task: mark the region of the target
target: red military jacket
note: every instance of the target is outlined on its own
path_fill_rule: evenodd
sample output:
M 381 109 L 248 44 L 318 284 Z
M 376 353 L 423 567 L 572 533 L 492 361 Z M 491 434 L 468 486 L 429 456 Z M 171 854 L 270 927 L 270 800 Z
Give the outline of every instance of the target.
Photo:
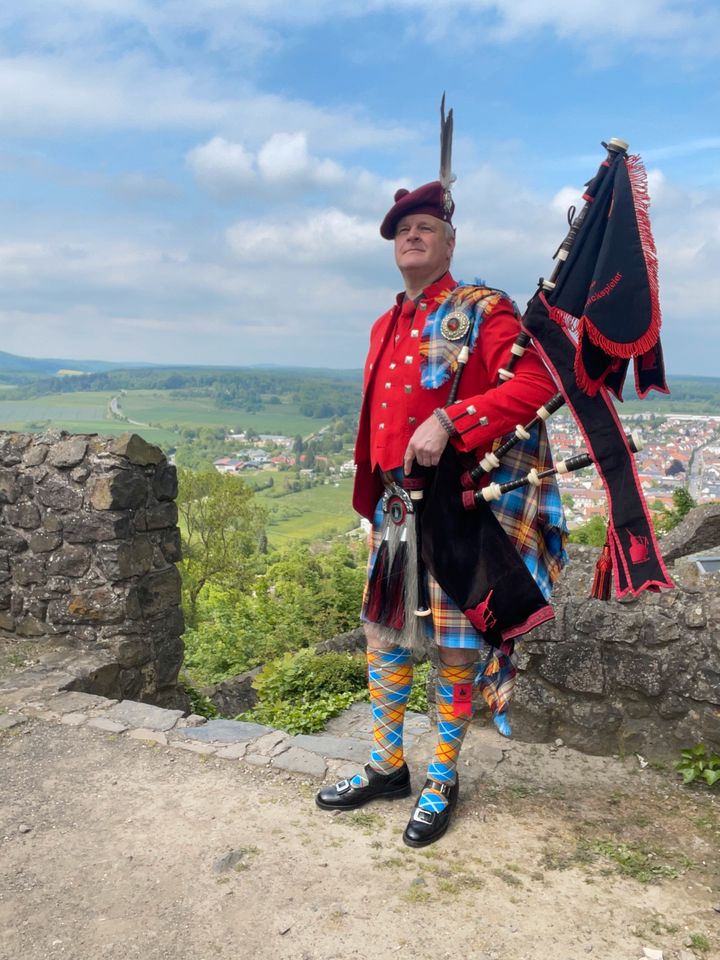
M 406 448 L 415 429 L 430 416 L 436 407 L 445 407 L 451 380 L 436 389 L 424 389 L 420 383 L 422 364 L 419 347 L 427 318 L 438 307 L 438 298 L 458 286 L 449 272 L 425 289 L 417 301 L 404 301 L 404 293 L 399 294 L 393 307 L 380 317 L 372 327 L 364 374 L 364 391 L 355 450 L 356 472 L 352 505 L 363 516 L 371 520 L 383 488 L 380 472 L 401 466 Z M 482 321 L 476 343 L 462 376 L 458 401 L 446 409 L 460 434 L 451 440 L 458 449 L 467 452 L 477 450 L 480 456 L 492 448 L 493 441 L 531 419 L 537 409 L 557 391 L 554 383 L 535 350 L 530 347 L 515 365 L 513 379 L 498 386 L 498 370 L 508 364 L 511 347 L 519 330 L 518 321 L 510 301 L 502 297 Z M 485 426 L 479 422 L 484 416 L 488 421 Z

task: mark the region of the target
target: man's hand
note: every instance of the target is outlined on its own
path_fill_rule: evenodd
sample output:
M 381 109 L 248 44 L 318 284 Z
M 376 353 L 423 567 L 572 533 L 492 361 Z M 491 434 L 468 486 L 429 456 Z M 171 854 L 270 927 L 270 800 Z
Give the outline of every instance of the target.
M 418 427 L 412 436 L 405 452 L 403 465 L 405 475 L 409 475 L 412 468 L 413 460 L 417 460 L 418 464 L 422 466 L 433 466 L 437 465 L 449 439 L 448 433 L 433 414 Z

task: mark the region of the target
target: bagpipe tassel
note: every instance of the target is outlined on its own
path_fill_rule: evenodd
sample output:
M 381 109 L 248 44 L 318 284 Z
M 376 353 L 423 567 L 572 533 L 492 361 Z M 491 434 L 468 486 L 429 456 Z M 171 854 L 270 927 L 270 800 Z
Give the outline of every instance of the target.
M 610 547 L 609 540 L 607 538 L 597 562 L 590 597 L 606 601 L 610 599 L 612 590 L 613 568 L 612 557 Z
M 385 592 L 384 603 L 380 618 L 380 622 L 396 630 L 401 630 L 405 622 L 405 609 L 407 550 L 407 530 L 404 530 L 391 564 Z
M 389 531 L 386 530 L 378 550 L 368 584 L 365 605 L 366 616 L 372 622 L 379 622 L 384 605 L 384 596 L 387 586 L 389 559 Z

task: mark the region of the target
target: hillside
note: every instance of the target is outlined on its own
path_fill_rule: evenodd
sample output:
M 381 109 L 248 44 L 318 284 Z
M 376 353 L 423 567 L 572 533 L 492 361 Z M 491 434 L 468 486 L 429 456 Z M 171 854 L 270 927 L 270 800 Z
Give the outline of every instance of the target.
M 84 373 L 92 373 L 115 369 L 119 367 L 139 367 L 147 365 L 140 363 L 127 363 L 121 364 L 107 361 L 91 360 L 80 360 L 64 358 L 35 358 L 16 355 L 0 350 L 0 379 L 10 383 L 13 375 L 21 374 L 51 377 Z
M 218 408 L 236 408 L 256 412 L 278 394 L 294 393 L 298 403 L 315 400 L 316 411 L 305 415 L 325 417 L 350 414 L 359 402 L 361 371 L 278 366 L 265 364 L 247 367 L 225 366 L 158 365 L 138 363 L 119 364 L 105 361 L 83 361 L 68 359 L 34 359 L 0 352 L 0 382 L 19 384 L 17 390 L 7 390 L 4 399 L 25 399 L 67 392 L 154 390 L 181 392 L 187 397 L 210 397 Z M 720 413 L 720 377 L 668 376 L 670 395 L 653 392 L 643 402 L 636 398 L 630 376 L 625 389 L 625 400 L 621 407 L 625 413 L 645 411 L 698 413 Z M 67 376 L 68 372 L 86 374 L 81 377 Z M 323 413 L 316 412 L 318 406 L 326 406 Z

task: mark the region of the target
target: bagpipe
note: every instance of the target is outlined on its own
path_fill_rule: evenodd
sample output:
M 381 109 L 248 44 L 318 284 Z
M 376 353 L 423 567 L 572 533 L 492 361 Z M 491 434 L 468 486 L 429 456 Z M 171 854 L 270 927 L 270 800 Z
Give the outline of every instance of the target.
M 429 611 L 423 582 L 425 568 L 490 644 L 507 651 L 516 637 L 554 617 L 549 601 L 493 511 L 492 504 L 519 487 L 539 489 L 549 477 L 594 465 L 601 477 L 608 499 L 608 532 L 591 595 L 607 600 L 614 581 L 617 597 L 673 586 L 661 558 L 633 458 L 640 448 L 639 437 L 625 433 L 608 393 L 620 398 L 630 359 L 635 359 L 635 386 L 641 398 L 651 389 L 667 392 L 660 342 L 656 255 L 649 224 L 645 173 L 639 158 L 628 156 L 626 142 L 612 139 L 597 173 L 586 185 L 582 210 L 569 209 L 569 231 L 554 256 L 556 264 L 549 279 L 542 278 L 520 321 L 520 329 L 505 366 L 499 370 L 499 389 L 515 376 L 515 367 L 532 339 L 559 390 L 538 410 L 534 418 L 479 457 L 461 454 L 449 443 L 436 468 L 421 468 L 389 487 L 382 505 L 387 521 L 369 581 L 364 610 L 367 619 L 388 629 L 420 637 Z M 500 484 L 490 478 L 517 445 L 530 439 L 553 413 L 566 405 L 586 441 L 587 452 Z M 456 401 L 468 353 L 466 347 L 460 352 L 446 407 Z

